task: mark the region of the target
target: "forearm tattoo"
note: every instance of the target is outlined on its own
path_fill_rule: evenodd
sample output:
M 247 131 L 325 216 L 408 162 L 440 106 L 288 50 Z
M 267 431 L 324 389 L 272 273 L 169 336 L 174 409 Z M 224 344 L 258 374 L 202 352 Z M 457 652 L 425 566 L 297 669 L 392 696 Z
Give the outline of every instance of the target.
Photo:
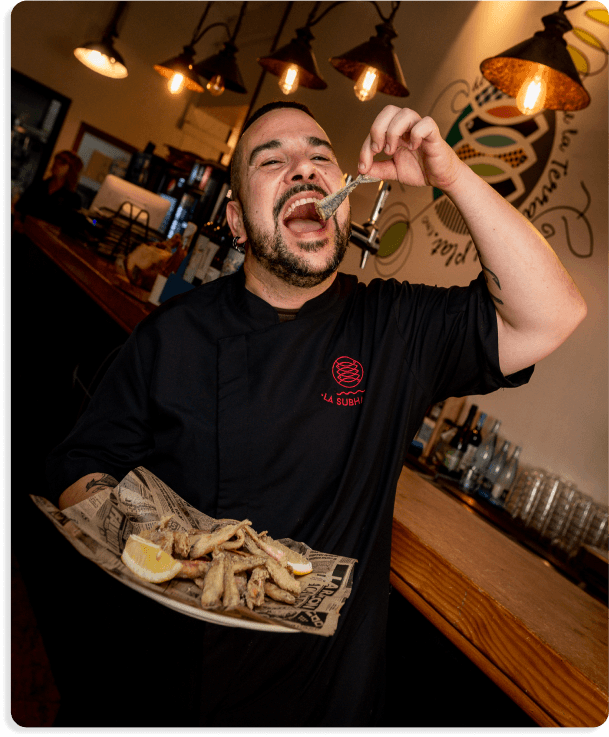
M 481 268 L 490 275 L 493 281 L 499 290 L 501 290 L 501 286 L 498 278 L 496 274 L 483 264 L 485 263 L 480 260 Z M 488 290 L 491 297 L 496 303 L 502 305 L 504 302 L 494 295 L 490 289 L 489 278 L 485 272 L 485 277 L 487 284 Z
M 115 478 L 108 474 L 104 474 L 99 478 L 90 480 L 86 485 L 86 491 L 90 493 L 95 493 L 101 489 L 101 487 L 108 487 L 113 488 L 117 486 L 118 482 Z

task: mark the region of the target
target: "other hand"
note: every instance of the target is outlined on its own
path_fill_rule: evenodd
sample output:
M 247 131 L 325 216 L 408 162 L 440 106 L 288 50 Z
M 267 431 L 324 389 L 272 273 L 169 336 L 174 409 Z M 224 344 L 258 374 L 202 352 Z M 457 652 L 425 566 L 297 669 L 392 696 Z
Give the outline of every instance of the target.
M 457 156 L 450 146 L 444 141 L 434 120 L 428 116 L 423 118 L 413 110 L 390 105 L 384 108 L 372 124 L 370 132 L 361 148 L 358 169 L 360 174 L 365 174 L 387 180 L 392 179 L 410 186 L 434 186 L 444 191 L 450 188 L 457 180 L 464 164 Z M 384 161 L 374 161 L 374 156 L 382 151 L 391 158 Z

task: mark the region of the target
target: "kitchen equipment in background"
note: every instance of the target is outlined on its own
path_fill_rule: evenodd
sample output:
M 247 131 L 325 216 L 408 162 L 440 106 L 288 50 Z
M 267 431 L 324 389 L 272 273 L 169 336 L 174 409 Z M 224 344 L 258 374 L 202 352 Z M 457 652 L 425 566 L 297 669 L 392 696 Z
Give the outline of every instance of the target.
M 365 268 L 369 254 L 375 255 L 378 251 L 380 243 L 376 226 L 377 222 L 391 189 L 391 185 L 387 182 L 380 181 L 379 187 L 376 199 L 369 220 L 365 222 L 363 226 L 352 222 L 352 229 L 350 241 L 362 249 L 362 254 L 360 264 L 360 268 Z M 346 178 L 346 185 L 349 185 L 352 180 L 351 174 Z
M 133 154 L 130 160 L 125 177 L 127 181 L 154 192 L 158 191 L 161 187 L 169 170 L 170 165 L 168 161 L 159 156 L 154 154 L 155 146 L 153 143 L 149 143 L 143 152 L 137 152 Z
M 209 221 L 228 190 L 229 174 L 227 168 L 218 163 L 184 156 L 182 168 L 172 167 L 168 170 L 163 185 L 157 192 L 162 196 L 171 199 L 173 203 L 162 229 L 168 237 L 183 232 L 187 222 L 195 222 L 199 227 Z
M 161 227 L 170 207 L 170 203 L 165 199 L 152 192 L 113 175 L 108 175 L 95 196 L 89 210 L 89 217 L 94 220 L 100 216 L 108 217 L 120 213 L 156 231 L 160 231 Z

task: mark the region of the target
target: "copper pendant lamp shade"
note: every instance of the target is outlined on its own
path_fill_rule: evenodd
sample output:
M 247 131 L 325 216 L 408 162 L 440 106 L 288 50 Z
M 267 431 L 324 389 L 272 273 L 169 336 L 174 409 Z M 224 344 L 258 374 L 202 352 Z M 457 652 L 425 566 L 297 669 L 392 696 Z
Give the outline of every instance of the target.
M 259 58 L 258 62 L 267 72 L 280 77 L 288 66 L 295 65 L 300 68 L 299 81 L 300 86 L 319 90 L 327 88 L 327 84 L 322 77 L 312 50 L 311 42 L 314 38 L 309 28 L 305 26 L 296 30 L 296 38 L 286 45 L 282 47 L 270 56 Z
M 194 72 L 201 77 L 210 80 L 217 76 L 222 76 L 225 88 L 231 91 L 243 94 L 247 93 L 240 71 L 238 67 L 235 55 L 238 49 L 232 42 L 227 41 L 221 51 L 194 65 Z
M 590 97 L 582 85 L 577 71 L 562 36 L 573 28 L 563 12 L 560 11 L 542 18 L 544 30 L 538 32 L 531 38 L 494 57 L 484 60 L 480 66 L 483 76 L 496 87 L 512 97 L 516 97 L 524 85 L 537 74 L 543 77 L 546 87 L 546 95 L 543 107 L 552 110 L 564 110 L 573 111 L 582 109 L 590 105 Z
M 405 97 L 410 94 L 408 89 L 396 54 L 393 48 L 392 41 L 397 35 L 390 23 L 385 22 L 376 26 L 377 35 L 372 37 L 368 41 L 341 55 L 330 59 L 330 63 L 341 73 L 353 80 L 357 80 L 367 67 L 371 67 L 379 71 L 378 91 L 394 96 Z
M 184 87 L 189 90 L 197 92 L 204 92 L 204 88 L 201 84 L 199 79 L 193 68 L 194 49 L 190 46 L 185 46 L 182 54 L 154 66 L 155 70 L 167 79 L 171 79 L 174 74 L 181 74 L 184 78 Z

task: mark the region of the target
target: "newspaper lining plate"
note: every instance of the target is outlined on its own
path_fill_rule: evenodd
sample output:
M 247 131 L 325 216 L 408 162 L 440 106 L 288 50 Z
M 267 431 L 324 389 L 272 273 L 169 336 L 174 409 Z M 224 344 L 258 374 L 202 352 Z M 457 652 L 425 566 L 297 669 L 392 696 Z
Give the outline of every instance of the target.
M 77 551 L 125 585 L 162 605 L 188 616 L 219 625 L 279 633 L 302 632 L 331 637 L 336 631 L 340 609 L 351 593 L 355 559 L 316 551 L 286 538 L 282 542 L 306 548 L 306 555 L 312 563 L 313 571 L 302 578 L 301 593 L 297 605 L 273 605 L 258 613 L 261 621 L 256 619 L 255 613 L 238 606 L 232 614 L 199 608 L 199 598 L 192 590 L 184 589 L 175 578 L 157 590 L 155 584 L 137 580 L 121 561 L 120 555 L 129 536 L 170 514 L 180 529 L 210 530 L 215 520 L 191 506 L 151 472 L 141 466 L 127 474 L 116 488 L 103 490 L 61 511 L 45 497 L 30 495 L 33 502 Z

